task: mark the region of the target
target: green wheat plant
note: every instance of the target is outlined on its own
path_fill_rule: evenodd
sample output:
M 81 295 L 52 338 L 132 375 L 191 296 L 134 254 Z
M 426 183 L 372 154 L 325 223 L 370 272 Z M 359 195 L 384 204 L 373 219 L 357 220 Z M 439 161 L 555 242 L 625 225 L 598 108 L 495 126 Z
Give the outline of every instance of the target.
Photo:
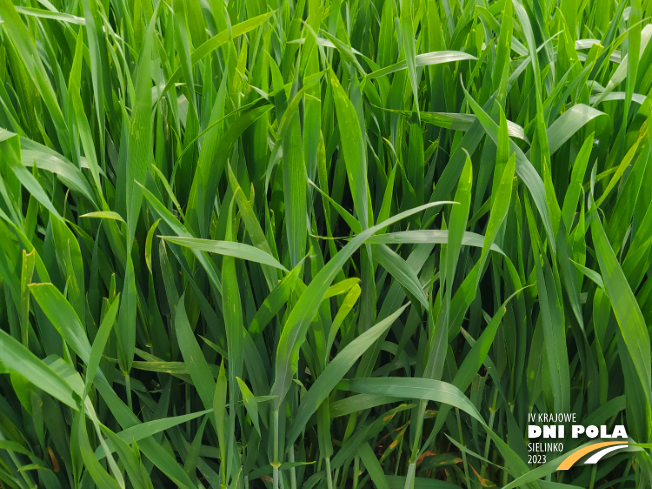
M 652 267 L 652 3 L 639 0 L 80 0 L 0 0 L 0 489 L 145 489 L 162 488 L 279 489 L 628 488 L 652 486 Z M 573 412 L 582 425 L 625 426 L 628 446 L 595 464 L 556 470 L 564 456 L 592 440 L 564 438 L 564 450 L 532 462 L 528 446 L 529 415 Z

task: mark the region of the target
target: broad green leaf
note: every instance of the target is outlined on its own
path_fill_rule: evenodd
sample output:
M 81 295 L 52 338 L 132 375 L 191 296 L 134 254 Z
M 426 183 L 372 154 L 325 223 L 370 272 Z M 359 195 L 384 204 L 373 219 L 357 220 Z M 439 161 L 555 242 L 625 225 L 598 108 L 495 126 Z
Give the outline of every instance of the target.
M 18 373 L 34 384 L 73 409 L 77 410 L 79 399 L 68 385 L 51 369 L 44 363 L 31 353 L 27 348 L 3 331 L 0 331 L 0 359 L 3 369 Z
M 91 346 L 83 326 L 79 318 L 70 304 L 54 285 L 50 284 L 30 284 L 29 288 L 36 301 L 56 329 L 73 351 L 82 358 L 83 361 L 88 364 L 91 352 Z
M 244 381 L 238 377 L 236 379 L 242 395 L 245 406 L 255 428 L 260 436 L 260 431 L 257 401 L 255 397 Z
M 366 468 L 375 487 L 379 489 L 390 489 L 390 486 L 386 478 L 382 467 L 368 443 L 363 443 L 358 450 L 360 457 Z
M 106 219 L 111 219 L 123 222 L 125 221 L 122 218 L 118 213 L 111 211 L 98 211 L 94 212 L 90 212 L 80 216 L 81 217 L 91 218 Z
M 118 312 L 119 295 L 113 301 L 106 313 L 101 324 L 92 346 L 89 361 L 87 367 L 85 380 L 84 397 L 88 395 L 99 366 L 107 342 Z
M 351 391 L 366 394 L 389 395 L 402 399 L 416 399 L 427 400 L 451 405 L 465 412 L 482 423 L 484 422 L 480 414 L 472 403 L 458 388 L 451 384 L 437 380 L 414 377 L 410 378 L 360 378 L 350 379 L 346 384 L 346 388 Z
M 176 305 L 174 318 L 178 344 L 188 370 L 202 402 L 207 410 L 213 408 L 213 399 L 215 388 L 215 381 L 211 370 L 208 365 L 200 347 L 189 324 L 185 307 L 185 295 L 182 295 Z
M 554 153 L 580 129 L 592 120 L 606 115 L 605 113 L 592 108 L 583 104 L 577 104 L 572 107 L 561 115 L 547 130 L 550 154 Z
M 630 356 L 637 377 L 628 381 L 632 383 L 632 388 L 640 392 L 639 403 L 643 403 L 639 407 L 641 413 L 645 413 L 646 420 L 640 420 L 643 424 L 645 431 L 637 434 L 638 438 L 649 437 L 652 429 L 652 393 L 651 389 L 652 381 L 651 373 L 652 363 L 648 346 L 650 341 L 644 317 L 609 243 L 597 215 L 591 222 L 591 234 L 595 245 L 595 249 L 606 291 L 611 303 L 619 326 L 623 341 Z
M 414 65 L 416 67 L 437 65 L 440 64 L 468 60 L 476 60 L 476 57 L 464 52 L 456 51 L 437 51 L 416 55 Z M 387 75 L 407 68 L 408 64 L 406 60 L 391 65 L 375 71 L 367 75 L 367 79 L 372 79 Z M 423 116 L 421 120 L 425 120 Z M 455 114 L 458 115 L 465 115 L 463 114 Z
M 161 239 L 186 247 L 193 249 L 211 253 L 215 253 L 226 256 L 243 259 L 271 266 L 288 272 L 274 257 L 252 246 L 242 243 L 238 243 L 226 241 L 219 241 L 196 238 L 165 236 L 160 236 Z
M 362 229 L 368 228 L 371 222 L 368 205 L 367 186 L 367 164 L 365 144 L 355 109 L 333 72 L 331 71 L 330 76 L 340 135 L 340 142 L 347 170 L 347 175 L 357 217 Z

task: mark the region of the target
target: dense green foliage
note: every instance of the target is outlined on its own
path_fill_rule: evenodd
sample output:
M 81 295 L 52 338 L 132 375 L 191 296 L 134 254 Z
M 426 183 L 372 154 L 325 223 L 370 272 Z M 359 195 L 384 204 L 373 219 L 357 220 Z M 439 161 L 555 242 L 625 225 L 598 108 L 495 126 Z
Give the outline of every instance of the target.
M 0 488 L 350 488 L 651 487 L 652 395 L 650 340 L 652 305 L 652 134 L 648 131 L 652 105 L 652 6 L 641 1 L 571 0 L 289 0 L 0 0 Z M 549 453 L 545 464 L 529 464 L 527 446 L 528 413 L 576 413 L 580 424 L 626 425 L 630 445 L 597 464 L 555 471 L 564 453 Z M 565 438 L 565 454 L 590 440 Z

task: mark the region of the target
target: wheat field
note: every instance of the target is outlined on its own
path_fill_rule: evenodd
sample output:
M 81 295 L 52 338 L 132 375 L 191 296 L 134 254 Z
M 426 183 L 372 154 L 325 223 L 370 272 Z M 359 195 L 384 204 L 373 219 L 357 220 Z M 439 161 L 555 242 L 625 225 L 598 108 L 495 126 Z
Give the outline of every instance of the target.
M 615 0 L 0 0 L 0 489 L 135 489 L 172 488 L 271 489 L 652 488 L 652 394 L 650 326 L 652 322 L 652 116 L 652 2 Z M 571 412 L 579 424 L 626 429 L 626 447 L 595 463 L 557 470 L 564 457 L 596 438 L 530 439 L 531 418 Z M 560 451 L 532 451 L 532 442 L 564 442 Z

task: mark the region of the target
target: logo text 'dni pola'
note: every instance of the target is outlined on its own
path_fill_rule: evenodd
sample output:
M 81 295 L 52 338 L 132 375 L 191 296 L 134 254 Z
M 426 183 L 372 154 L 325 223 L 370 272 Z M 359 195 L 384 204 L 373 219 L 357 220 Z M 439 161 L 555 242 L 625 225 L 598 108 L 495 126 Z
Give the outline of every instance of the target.
M 529 414 L 529 423 L 546 423 L 544 424 L 528 424 L 529 453 L 554 452 L 564 452 L 564 446 L 563 441 L 569 434 L 571 439 L 578 439 L 583 438 L 594 439 L 599 438 L 600 440 L 572 451 L 558 466 L 556 470 L 568 470 L 578 461 L 587 455 L 592 454 L 584 463 L 589 464 L 595 464 L 608 454 L 628 446 L 627 440 L 628 436 L 625 427 L 621 425 L 616 425 L 611 429 L 605 425 L 587 425 L 577 424 L 575 413 L 565 413 L 547 414 Z M 532 460 L 539 463 L 545 463 L 545 455 L 531 456 Z M 602 441 L 610 439 L 614 441 Z

